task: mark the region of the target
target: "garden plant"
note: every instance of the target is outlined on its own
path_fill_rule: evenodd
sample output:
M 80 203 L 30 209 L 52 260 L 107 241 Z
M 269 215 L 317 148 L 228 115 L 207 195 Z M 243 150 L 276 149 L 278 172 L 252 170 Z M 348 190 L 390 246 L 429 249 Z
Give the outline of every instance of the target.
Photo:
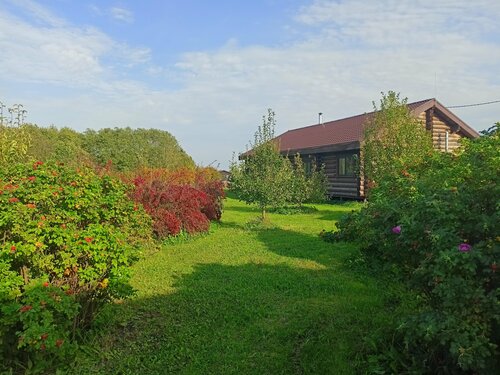
M 60 164 L 48 164 L 39 161 L 32 163 L 20 163 L 4 167 L 0 171 L 0 231 L 1 235 L 0 252 L 0 352 L 3 367 L 18 362 L 30 367 L 30 371 L 48 370 L 54 365 L 67 359 L 76 348 L 76 341 L 81 329 L 88 326 L 99 309 L 107 302 L 114 298 L 122 298 L 131 294 L 132 290 L 128 283 L 130 265 L 138 258 L 140 250 L 150 238 L 150 219 L 143 209 L 127 197 L 129 187 L 118 180 L 105 175 L 101 177 L 89 168 L 74 169 Z
M 382 270 L 405 280 L 418 302 L 418 306 L 414 312 L 402 318 L 392 335 L 381 339 L 372 356 L 373 370 L 379 373 L 395 372 L 414 373 L 470 373 L 493 374 L 499 368 L 500 348 L 500 278 L 498 272 L 500 257 L 500 217 L 499 213 L 500 179 L 500 150 L 499 123 L 488 135 L 472 141 L 464 141 L 462 148 L 454 153 L 443 153 L 422 147 L 423 154 L 416 158 L 411 155 L 402 155 L 391 163 L 390 155 L 382 155 L 382 159 L 376 159 L 383 151 L 366 153 L 373 158 L 364 161 L 377 166 L 378 170 L 372 169 L 373 184 L 369 196 L 369 200 L 362 210 L 347 216 L 338 223 L 338 232 L 325 234 L 325 238 L 336 241 L 354 241 L 360 244 L 368 263 L 380 265 Z M 406 116 L 398 101 L 386 101 L 385 113 L 399 113 L 398 121 Z M 380 170 L 381 161 L 391 166 Z

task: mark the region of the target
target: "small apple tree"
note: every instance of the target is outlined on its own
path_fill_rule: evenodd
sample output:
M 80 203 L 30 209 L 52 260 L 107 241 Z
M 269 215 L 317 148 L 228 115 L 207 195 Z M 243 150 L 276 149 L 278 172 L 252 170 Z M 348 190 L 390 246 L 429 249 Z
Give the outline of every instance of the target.
M 289 159 L 281 155 L 278 146 L 274 141 L 275 113 L 269 108 L 267 116 L 263 116 L 263 122 L 255 134 L 254 141 L 251 145 L 251 149 L 246 154 L 241 162 L 233 161 L 230 168 L 231 174 L 231 189 L 239 199 L 249 204 L 257 204 L 261 211 L 262 219 L 265 219 L 266 211 L 269 207 L 277 207 L 285 205 L 290 199 L 291 191 L 289 187 L 293 176 L 293 168 Z

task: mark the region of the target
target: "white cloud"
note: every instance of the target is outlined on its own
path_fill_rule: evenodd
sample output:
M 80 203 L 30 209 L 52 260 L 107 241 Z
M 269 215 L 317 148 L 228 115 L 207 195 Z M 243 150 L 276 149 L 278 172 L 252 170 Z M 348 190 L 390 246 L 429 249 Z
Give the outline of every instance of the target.
M 233 151 L 243 151 L 268 107 L 272 107 L 277 114 L 279 132 L 317 122 L 317 112 L 323 112 L 325 121 L 370 111 L 372 99 L 378 101 L 381 91 L 397 90 L 412 101 L 436 96 L 445 105 L 464 104 L 499 99 L 500 43 L 500 2 L 482 0 L 471 2 L 463 0 L 445 1 L 404 1 L 382 0 L 376 2 L 352 1 L 316 1 L 296 14 L 296 24 L 290 26 L 290 32 L 303 37 L 295 42 L 280 46 L 240 46 L 233 40 L 213 52 L 195 51 L 183 54 L 174 66 L 150 66 L 150 49 L 121 45 L 97 29 L 78 29 L 63 23 L 40 25 L 29 24 L 0 11 L 0 49 L 5 52 L 0 60 L 0 68 L 9 78 L 0 79 L 0 97 L 6 99 L 1 82 L 44 82 L 72 88 L 68 95 L 42 97 L 18 91 L 19 98 L 28 108 L 32 119 L 46 118 L 59 125 L 71 125 L 78 128 L 116 126 L 158 127 L 171 131 L 197 162 L 209 163 L 216 159 L 225 166 Z M 500 119 L 498 105 L 453 111 L 479 130 Z M 138 78 L 132 79 L 125 73 L 118 79 L 115 70 L 139 66 L 159 81 L 176 80 L 177 90 L 152 90 Z M 11 96 L 17 92 L 13 89 L 7 93 Z M 111 58 L 113 64 L 103 63 Z
M 29 9 L 36 9 L 37 18 L 41 23 L 31 23 L 4 11 L 0 10 L 0 48 L 2 55 L 0 62 L 0 70 L 8 74 L 8 78 L 13 81 L 46 83 L 72 87 L 98 88 L 109 81 L 113 82 L 113 77 L 116 72 L 116 67 L 129 67 L 148 62 L 150 58 L 150 50 L 146 48 L 131 47 L 123 43 L 117 42 L 99 30 L 91 27 L 83 28 L 77 28 L 69 25 L 63 20 L 58 21 L 49 11 L 34 5 L 30 2 L 23 2 L 31 5 Z
M 131 11 L 124 8 L 118 7 L 113 7 L 111 8 L 110 9 L 110 13 L 113 18 L 120 21 L 127 23 L 132 23 L 134 20 L 134 16 L 132 12 Z

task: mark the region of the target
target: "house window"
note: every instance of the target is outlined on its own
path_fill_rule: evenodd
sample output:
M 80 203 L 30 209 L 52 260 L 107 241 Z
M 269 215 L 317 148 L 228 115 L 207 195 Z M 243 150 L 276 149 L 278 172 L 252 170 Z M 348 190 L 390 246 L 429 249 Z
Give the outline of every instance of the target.
M 340 156 L 338 159 L 338 176 L 345 176 L 343 177 L 355 176 L 356 165 L 356 161 L 357 159 L 356 155 L 352 154 L 353 155 L 348 155 Z

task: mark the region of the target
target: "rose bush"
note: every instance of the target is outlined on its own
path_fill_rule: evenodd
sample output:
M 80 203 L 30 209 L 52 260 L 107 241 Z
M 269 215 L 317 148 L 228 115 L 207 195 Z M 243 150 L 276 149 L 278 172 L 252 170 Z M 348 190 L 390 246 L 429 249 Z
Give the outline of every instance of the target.
M 129 267 L 138 256 L 139 249 L 150 236 L 150 219 L 141 207 L 129 199 L 127 195 L 129 188 L 121 182 L 108 176 L 99 176 L 89 169 L 76 170 L 60 164 L 45 164 L 37 161 L 33 164 L 16 164 L 0 170 L 0 353 L 4 367 L 16 361 L 33 364 L 35 370 L 50 366 L 53 361 L 67 357 L 75 345 L 75 336 L 79 329 L 88 325 L 99 308 L 109 300 L 128 296 L 132 290 L 128 283 Z
M 487 137 L 467 142 L 457 154 L 435 152 L 420 164 L 402 169 L 398 175 L 379 179 L 370 194 L 370 200 L 364 208 L 339 222 L 337 232 L 323 235 L 327 239 L 357 241 L 368 259 L 387 265 L 384 270 L 394 270 L 407 281 L 420 302 L 420 308 L 401 322 L 397 334 L 402 345 L 397 348 L 407 357 L 395 364 L 394 357 L 377 354 L 377 359 L 383 368 L 398 372 L 435 373 L 492 373 L 499 368 L 500 347 L 500 279 L 497 269 L 500 258 L 500 180 L 500 140 L 498 130 Z

